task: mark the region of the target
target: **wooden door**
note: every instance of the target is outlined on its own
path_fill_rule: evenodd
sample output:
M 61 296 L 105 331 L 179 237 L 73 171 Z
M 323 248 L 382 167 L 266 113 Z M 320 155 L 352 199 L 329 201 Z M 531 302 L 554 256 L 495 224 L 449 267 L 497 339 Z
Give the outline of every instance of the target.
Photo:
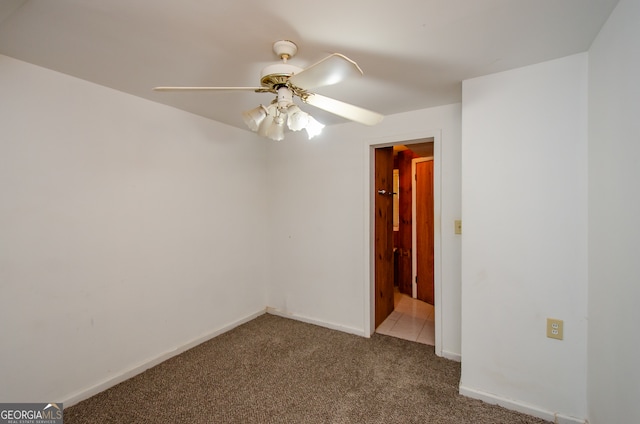
M 375 328 L 379 326 L 394 309 L 393 255 L 393 147 L 375 149 L 375 166 L 374 189 L 373 195 L 375 199 L 375 220 L 374 233 L 375 243 L 374 247 L 375 279 Z
M 395 283 L 398 286 L 399 292 L 413 296 L 412 275 L 412 188 L 412 159 L 419 157 L 412 150 L 409 149 L 398 152 L 397 165 L 399 172 L 400 185 L 399 192 L 399 225 L 397 249 L 395 258 L 399 261 L 396 265 L 398 271 Z
M 416 278 L 417 290 L 417 298 L 432 305 L 434 304 L 434 212 L 433 189 L 433 160 L 416 162 L 416 255 L 417 274 Z

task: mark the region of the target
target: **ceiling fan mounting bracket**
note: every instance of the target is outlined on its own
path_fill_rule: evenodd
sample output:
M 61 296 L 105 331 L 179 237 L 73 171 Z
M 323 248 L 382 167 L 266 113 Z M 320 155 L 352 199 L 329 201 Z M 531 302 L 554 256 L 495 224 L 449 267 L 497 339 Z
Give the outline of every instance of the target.
M 278 56 L 280 58 L 286 61 L 286 60 L 296 55 L 298 49 L 296 44 L 294 42 L 287 40 L 278 40 L 273 45 L 273 50 Z

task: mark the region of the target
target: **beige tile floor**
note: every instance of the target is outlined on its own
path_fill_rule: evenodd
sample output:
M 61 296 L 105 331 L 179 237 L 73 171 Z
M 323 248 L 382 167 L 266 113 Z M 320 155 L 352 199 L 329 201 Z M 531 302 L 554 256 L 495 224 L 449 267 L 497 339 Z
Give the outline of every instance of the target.
M 376 333 L 386 335 L 430 345 L 435 345 L 435 336 L 434 307 L 429 304 L 401 293 L 396 290 L 394 297 L 394 310 L 380 326 L 376 329 Z

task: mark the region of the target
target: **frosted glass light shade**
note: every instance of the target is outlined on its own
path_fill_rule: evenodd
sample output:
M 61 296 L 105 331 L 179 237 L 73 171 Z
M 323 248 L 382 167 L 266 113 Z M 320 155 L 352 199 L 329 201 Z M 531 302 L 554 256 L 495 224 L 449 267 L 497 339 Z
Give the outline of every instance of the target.
M 260 125 L 267 115 L 266 108 L 262 105 L 248 111 L 243 112 L 242 116 L 245 123 L 252 131 L 257 131 Z
M 322 130 L 325 126 L 325 125 L 319 122 L 313 118 L 314 117 L 309 116 L 309 120 L 307 125 L 305 129 L 306 129 L 308 136 L 309 139 L 311 139 L 322 132 Z
M 293 105 L 288 108 L 288 118 L 287 125 L 290 130 L 295 131 L 299 131 L 305 128 L 309 121 L 310 117 L 307 113 L 303 111 L 296 105 Z
M 277 123 L 275 119 L 266 131 L 266 137 L 276 141 L 284 140 L 284 120 Z

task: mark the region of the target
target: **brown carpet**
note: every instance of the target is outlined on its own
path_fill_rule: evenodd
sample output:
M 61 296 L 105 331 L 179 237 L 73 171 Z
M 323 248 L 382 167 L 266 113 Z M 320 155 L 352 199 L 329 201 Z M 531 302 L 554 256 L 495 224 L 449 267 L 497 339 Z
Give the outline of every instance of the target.
M 545 421 L 458 395 L 461 364 L 435 356 L 433 347 L 377 334 L 369 339 L 267 314 L 200 345 L 112 388 L 64 410 L 64 424 L 89 423 L 404 423 L 448 423 L 455 424 L 508 423 L 531 424 Z

